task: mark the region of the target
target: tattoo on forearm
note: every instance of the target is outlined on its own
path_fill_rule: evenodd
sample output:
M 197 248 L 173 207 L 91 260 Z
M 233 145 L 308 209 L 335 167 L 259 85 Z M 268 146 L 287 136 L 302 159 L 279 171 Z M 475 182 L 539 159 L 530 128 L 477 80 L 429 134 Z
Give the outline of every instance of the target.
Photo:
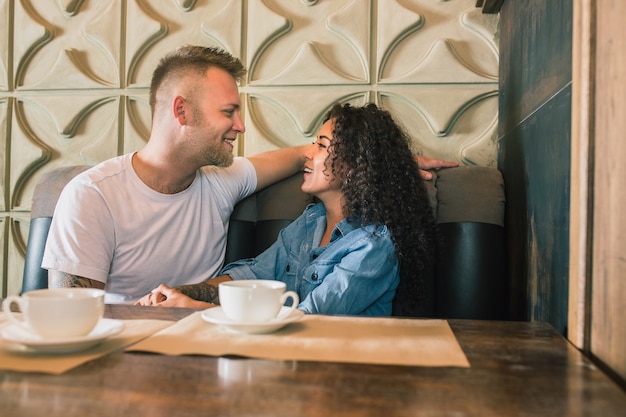
M 93 288 L 104 289 L 104 283 L 99 281 L 88 278 L 65 273 L 61 271 L 49 271 L 48 278 L 48 284 L 49 288 L 63 288 L 74 287 Z
M 179 286 L 174 288 L 183 294 L 193 299 L 206 302 L 215 304 L 219 304 L 218 288 L 213 285 L 206 283 L 198 283 L 200 284 L 187 285 Z

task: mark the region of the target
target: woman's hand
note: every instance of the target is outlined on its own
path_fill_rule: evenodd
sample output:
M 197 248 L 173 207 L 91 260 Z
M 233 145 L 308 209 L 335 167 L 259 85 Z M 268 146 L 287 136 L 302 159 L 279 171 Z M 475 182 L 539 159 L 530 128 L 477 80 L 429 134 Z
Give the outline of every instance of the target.
M 158 288 L 155 289 L 134 303 L 134 305 L 141 306 L 155 306 L 159 303 L 165 300 L 165 295 L 158 291 Z
M 195 300 L 164 284 L 162 284 L 136 302 L 135 305 L 149 306 L 170 307 L 201 308 L 215 307 L 215 304 Z

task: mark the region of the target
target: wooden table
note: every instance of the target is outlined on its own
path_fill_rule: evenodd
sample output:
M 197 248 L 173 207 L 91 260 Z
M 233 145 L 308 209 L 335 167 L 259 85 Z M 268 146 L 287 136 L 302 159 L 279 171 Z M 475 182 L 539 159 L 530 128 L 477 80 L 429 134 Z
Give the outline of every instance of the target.
M 151 354 L 118 352 L 85 364 L 61 375 L 48 375 L 0 371 L 0 415 L 4 417 L 24 416 L 69 417 L 128 416 L 173 417 L 196 416 L 314 416 L 318 417 L 355 416 L 395 417 L 400 416 L 589 416 L 607 417 L 626 415 L 626 393 L 574 348 L 549 325 L 541 323 L 450 320 L 450 325 L 471 364 L 471 368 L 437 368 L 262 360 L 198 356 L 167 356 Z M 124 306 L 107 306 L 106 317 L 121 319 L 181 319 L 193 310 Z

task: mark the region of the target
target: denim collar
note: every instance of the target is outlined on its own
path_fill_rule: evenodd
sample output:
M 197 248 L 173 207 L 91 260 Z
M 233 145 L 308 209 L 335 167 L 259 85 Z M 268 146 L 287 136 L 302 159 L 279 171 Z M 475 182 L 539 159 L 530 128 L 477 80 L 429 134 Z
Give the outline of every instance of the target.
M 331 243 L 341 238 L 356 229 L 361 227 L 357 219 L 351 216 L 349 218 L 341 220 L 333 229 L 330 241 Z M 314 221 L 318 222 L 318 228 L 323 223 L 325 227 L 325 222 L 321 222 L 321 218 L 325 221 L 326 210 L 322 203 L 315 203 L 309 205 L 305 210 L 308 221 Z

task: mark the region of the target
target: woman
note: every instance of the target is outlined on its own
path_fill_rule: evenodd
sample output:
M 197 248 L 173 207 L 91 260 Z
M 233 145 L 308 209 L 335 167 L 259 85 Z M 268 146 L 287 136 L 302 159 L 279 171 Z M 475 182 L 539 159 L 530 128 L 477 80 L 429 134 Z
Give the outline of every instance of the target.
M 162 285 L 137 304 L 173 306 L 206 307 L 218 302 L 217 284 L 232 279 L 276 279 L 287 283 L 287 290 L 297 291 L 301 301 L 298 308 L 308 313 L 344 315 L 417 315 L 424 292 L 424 281 L 433 266 L 436 243 L 436 226 L 426 190 L 415 159 L 411 152 L 409 139 L 389 113 L 372 104 L 361 107 L 335 105 L 329 113 L 316 141 L 307 149 L 302 190 L 316 197 L 319 203 L 310 205 L 298 219 L 281 231 L 276 242 L 256 258 L 234 262 L 222 269 L 221 275 L 204 283 L 172 289 Z

